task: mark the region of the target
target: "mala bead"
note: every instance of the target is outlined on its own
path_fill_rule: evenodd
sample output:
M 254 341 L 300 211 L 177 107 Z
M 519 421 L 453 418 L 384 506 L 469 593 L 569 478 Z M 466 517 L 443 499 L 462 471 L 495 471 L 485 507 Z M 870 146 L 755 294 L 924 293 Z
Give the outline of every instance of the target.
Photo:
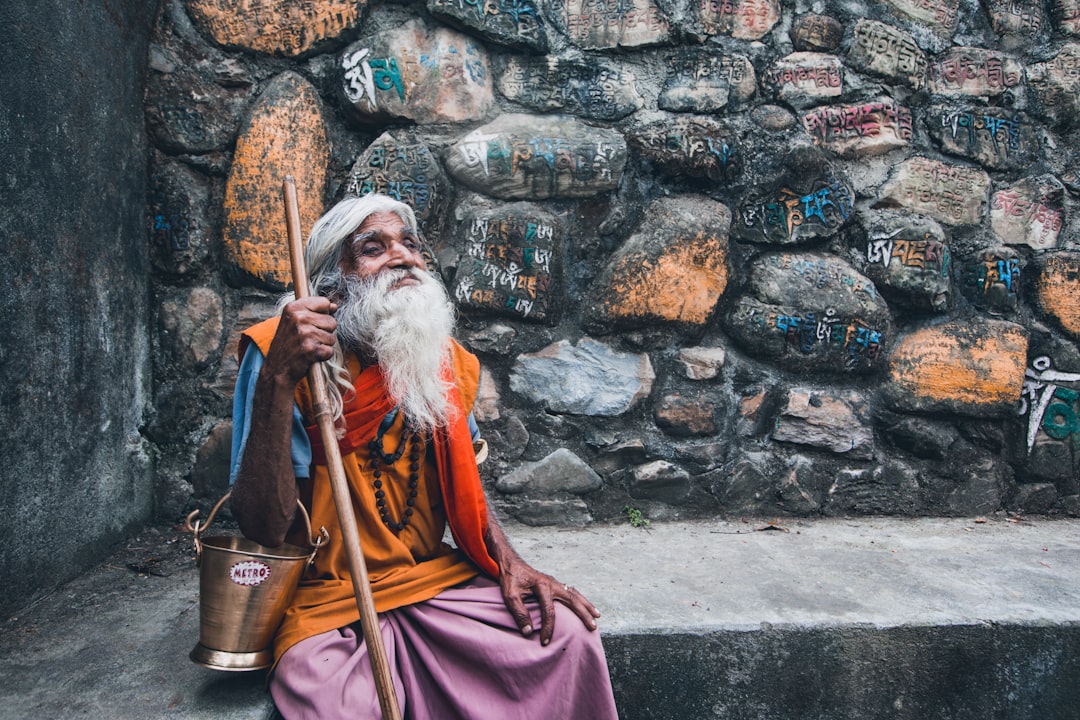
M 398 447 L 393 453 L 386 453 L 383 443 L 384 436 L 397 414 L 397 407 L 392 412 L 387 414 L 380 426 L 375 438 L 368 444 L 371 454 L 374 494 L 381 521 L 394 533 L 400 533 L 411 521 L 418 494 L 420 465 L 419 461 L 423 439 L 419 433 L 403 434 Z M 409 448 L 409 475 L 407 485 L 409 492 L 406 502 L 406 508 L 400 521 L 394 520 L 390 515 L 382 480 L 380 462 L 388 466 L 394 465 L 403 455 L 408 444 Z M 403 420 L 403 429 L 408 424 Z

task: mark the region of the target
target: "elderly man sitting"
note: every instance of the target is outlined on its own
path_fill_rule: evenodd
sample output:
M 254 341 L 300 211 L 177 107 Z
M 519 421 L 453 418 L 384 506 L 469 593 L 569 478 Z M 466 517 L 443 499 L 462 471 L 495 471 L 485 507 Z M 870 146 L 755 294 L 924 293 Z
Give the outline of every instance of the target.
M 333 538 L 341 536 L 306 376 L 313 363 L 323 362 L 350 494 L 399 705 L 405 718 L 444 720 L 457 718 L 573 720 L 603 720 L 617 717 L 593 605 L 578 592 L 531 567 L 516 554 L 486 503 L 473 450 L 475 427 L 470 412 L 478 387 L 479 361 L 451 338 L 454 315 L 444 288 L 426 269 L 414 214 L 409 206 L 378 194 L 340 201 L 315 224 L 305 250 L 313 295 L 286 303 L 279 315 L 244 332 L 235 398 L 232 507 L 244 536 L 266 545 L 303 541 L 295 520 L 298 497 L 309 511 L 314 526 L 327 526 Z M 379 707 L 343 544 L 339 541 L 318 552 L 313 572 L 302 582 L 275 637 L 275 663 L 269 686 L 279 711 L 288 719 L 378 718 Z M 442 541 L 448 525 L 456 548 Z

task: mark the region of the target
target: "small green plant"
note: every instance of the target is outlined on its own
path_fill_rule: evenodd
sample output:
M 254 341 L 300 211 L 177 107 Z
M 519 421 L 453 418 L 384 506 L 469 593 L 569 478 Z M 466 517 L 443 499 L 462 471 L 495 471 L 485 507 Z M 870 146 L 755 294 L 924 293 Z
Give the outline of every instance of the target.
M 640 509 L 628 505 L 623 508 L 623 511 L 627 516 L 632 527 L 639 528 L 647 528 L 650 524 L 650 520 L 644 517 Z

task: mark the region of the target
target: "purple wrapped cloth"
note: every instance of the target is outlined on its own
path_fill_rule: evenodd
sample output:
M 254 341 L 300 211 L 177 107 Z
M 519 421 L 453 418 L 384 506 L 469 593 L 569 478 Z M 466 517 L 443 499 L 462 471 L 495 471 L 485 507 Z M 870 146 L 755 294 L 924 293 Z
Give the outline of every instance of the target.
M 556 602 L 555 634 L 547 647 L 540 645 L 537 629 L 530 638 L 523 637 L 506 608 L 498 584 L 480 576 L 466 584 L 448 589 L 433 599 L 380 614 L 380 627 L 402 715 L 407 720 L 612 720 L 618 718 L 599 632 L 590 632 L 570 609 Z M 367 651 L 358 624 L 305 639 L 285 652 L 270 679 L 270 689 L 279 712 L 288 720 L 379 719 L 381 715 Z M 540 627 L 539 605 L 528 602 L 535 629 Z

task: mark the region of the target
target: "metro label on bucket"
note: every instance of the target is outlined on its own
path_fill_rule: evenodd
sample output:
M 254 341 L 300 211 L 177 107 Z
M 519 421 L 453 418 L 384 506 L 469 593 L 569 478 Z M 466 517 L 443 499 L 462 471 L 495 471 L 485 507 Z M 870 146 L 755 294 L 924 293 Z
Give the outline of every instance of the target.
M 237 563 L 232 566 L 229 573 L 231 581 L 239 585 L 248 586 L 257 586 L 268 580 L 271 574 L 271 567 L 267 564 L 263 562 L 255 560 L 246 560 Z

